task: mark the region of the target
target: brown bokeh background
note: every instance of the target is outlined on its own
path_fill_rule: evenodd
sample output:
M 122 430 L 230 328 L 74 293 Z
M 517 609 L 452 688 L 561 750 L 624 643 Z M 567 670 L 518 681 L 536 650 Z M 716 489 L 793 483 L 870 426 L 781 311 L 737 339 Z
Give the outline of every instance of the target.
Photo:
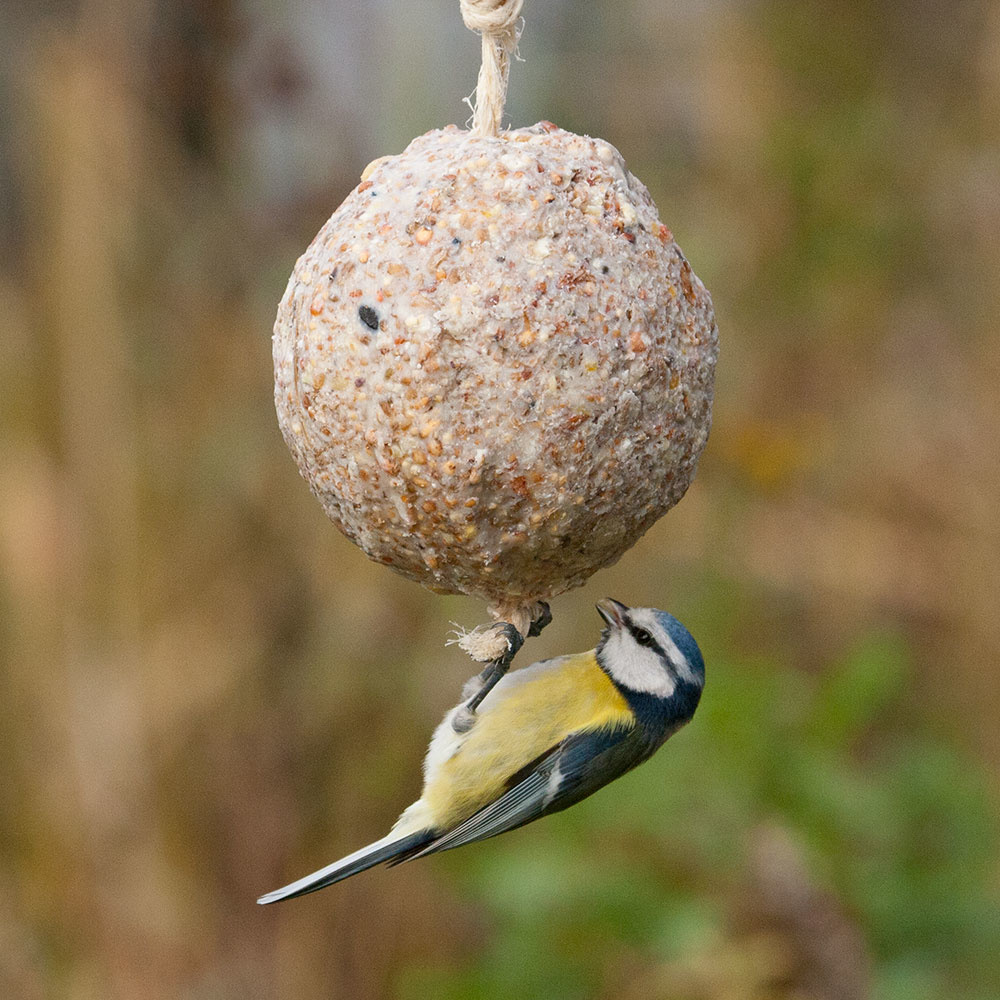
M 860 2 L 530 0 L 507 113 L 517 126 L 544 119 L 612 141 L 645 184 L 715 300 L 722 340 L 713 435 L 690 494 L 616 566 L 554 604 L 555 622 L 521 659 L 592 646 L 600 624 L 590 605 L 601 595 L 673 609 L 702 641 L 710 682 L 697 720 L 648 766 L 581 807 L 488 845 L 358 879 L 283 907 L 256 908 L 254 897 L 378 836 L 416 793 L 425 739 L 472 667 L 443 641 L 452 620 L 474 625 L 483 611 L 471 600 L 436 597 L 370 563 L 327 523 L 286 453 L 272 412 L 269 334 L 275 308 L 294 260 L 373 157 L 401 150 L 416 133 L 465 118 L 479 53 L 453 2 L 23 0 L 0 11 L 0 657 L 0 995 L 23 998 L 488 997 L 995 999 L 1000 993 L 1000 871 L 998 860 L 1000 501 L 1000 5 L 988 0 Z

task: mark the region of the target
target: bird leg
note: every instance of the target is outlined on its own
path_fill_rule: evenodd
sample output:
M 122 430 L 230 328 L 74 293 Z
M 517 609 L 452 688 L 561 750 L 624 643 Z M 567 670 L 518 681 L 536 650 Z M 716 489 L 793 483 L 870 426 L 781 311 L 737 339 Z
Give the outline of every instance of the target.
M 524 639 L 516 627 L 506 622 L 499 622 L 491 628 L 501 633 L 507 644 L 507 650 L 500 656 L 490 661 L 476 679 L 478 686 L 471 698 L 456 712 L 452 720 L 453 729 L 459 733 L 467 732 L 475 722 L 475 713 L 484 699 L 507 672 L 514 657 L 523 644 Z M 528 636 L 537 636 L 552 619 L 551 611 L 547 603 L 541 602 L 542 609 L 539 617 L 532 622 L 528 631 Z

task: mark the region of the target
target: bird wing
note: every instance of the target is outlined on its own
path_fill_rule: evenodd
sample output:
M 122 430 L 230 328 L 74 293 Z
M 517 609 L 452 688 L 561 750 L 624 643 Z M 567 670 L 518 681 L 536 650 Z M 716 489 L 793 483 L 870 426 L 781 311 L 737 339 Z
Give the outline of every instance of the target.
M 545 814 L 563 809 L 587 796 L 645 759 L 652 749 L 636 728 L 586 730 L 572 734 L 537 759 L 530 771 L 498 798 L 421 849 L 399 860 L 409 860 L 488 838 L 525 824 Z

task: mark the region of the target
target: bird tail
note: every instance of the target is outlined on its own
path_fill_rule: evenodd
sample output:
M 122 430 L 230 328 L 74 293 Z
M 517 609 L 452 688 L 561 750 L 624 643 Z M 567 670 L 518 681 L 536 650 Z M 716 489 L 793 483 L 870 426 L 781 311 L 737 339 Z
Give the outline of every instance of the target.
M 393 833 L 309 875 L 260 897 L 257 902 L 263 905 L 313 892 L 387 861 L 402 861 L 432 840 L 435 835 L 430 831 L 420 831 L 402 837 Z

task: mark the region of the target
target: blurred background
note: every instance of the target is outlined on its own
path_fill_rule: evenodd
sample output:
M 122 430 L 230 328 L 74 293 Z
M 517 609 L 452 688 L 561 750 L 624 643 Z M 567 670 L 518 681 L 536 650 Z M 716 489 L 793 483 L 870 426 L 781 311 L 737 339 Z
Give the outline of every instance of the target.
M 990 1 L 530 0 L 507 108 L 515 126 L 543 119 L 612 141 L 643 181 L 715 300 L 722 340 L 714 431 L 690 494 L 618 564 L 554 603 L 555 623 L 522 653 L 522 660 L 592 646 L 600 624 L 591 604 L 601 595 L 672 609 L 701 640 L 709 686 L 695 721 L 651 763 L 575 809 L 485 845 L 362 877 L 303 900 L 261 909 L 254 898 L 379 836 L 418 792 L 425 740 L 473 668 L 445 639 L 450 620 L 474 625 L 483 615 L 475 601 L 436 597 L 370 563 L 326 521 L 285 450 L 273 415 L 269 328 L 294 260 L 372 160 L 431 128 L 466 120 L 480 52 L 452 0 L 157 0 L 23 0 L 0 8 L 0 756 L 0 995 L 15 998 L 511 998 L 650 1000 L 996 1000 L 1000 995 L 1000 614 L 1000 395 L 1000 5 Z

